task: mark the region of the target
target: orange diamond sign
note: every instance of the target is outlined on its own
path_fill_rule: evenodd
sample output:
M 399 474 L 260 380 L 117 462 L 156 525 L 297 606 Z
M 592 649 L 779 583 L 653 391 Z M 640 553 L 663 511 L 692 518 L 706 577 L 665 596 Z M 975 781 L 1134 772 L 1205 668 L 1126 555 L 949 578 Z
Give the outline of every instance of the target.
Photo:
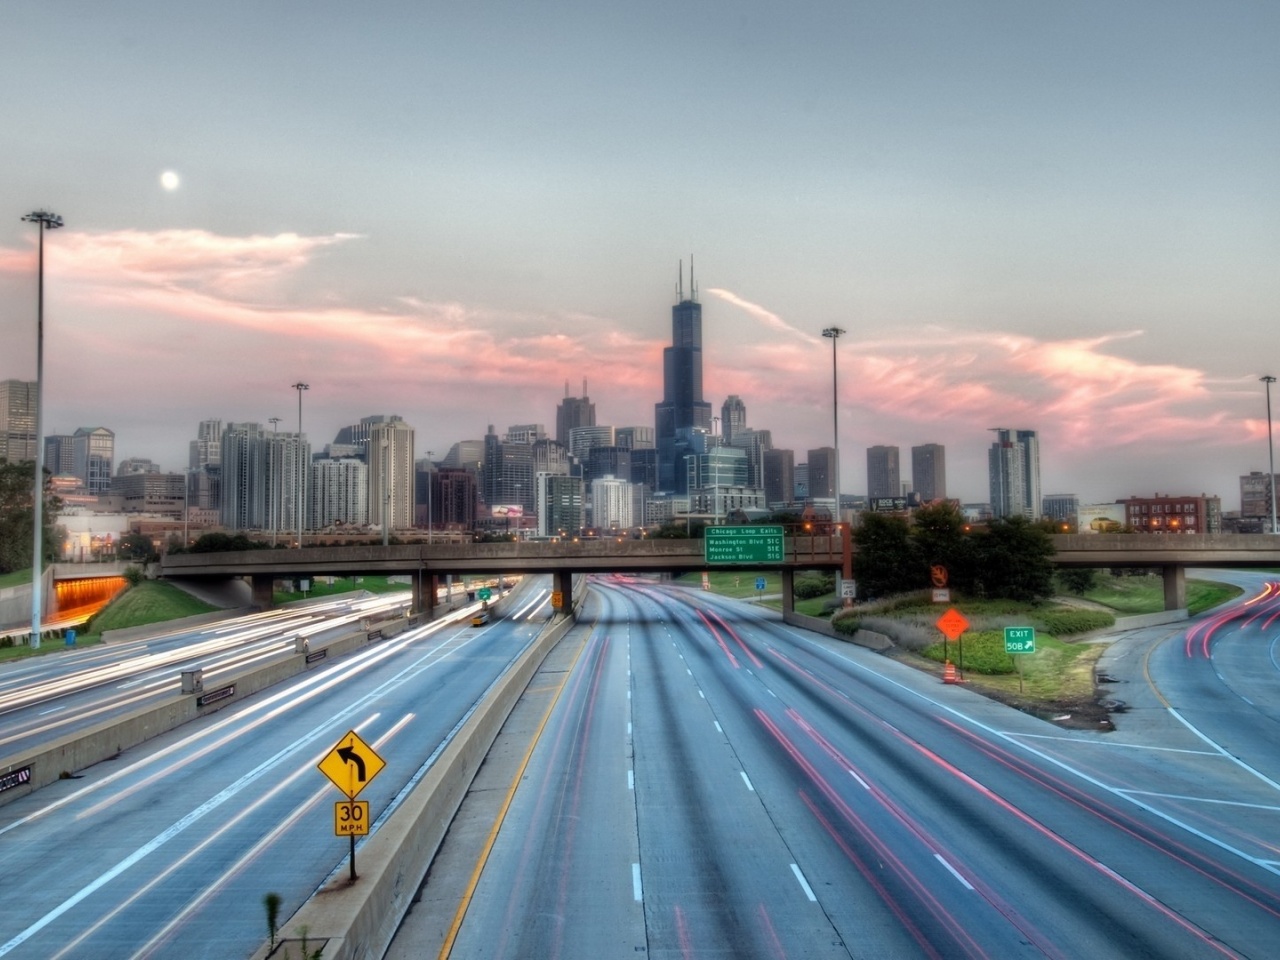
M 956 608 L 950 608 L 936 621 L 936 625 L 948 640 L 954 641 L 970 626 L 970 622 Z

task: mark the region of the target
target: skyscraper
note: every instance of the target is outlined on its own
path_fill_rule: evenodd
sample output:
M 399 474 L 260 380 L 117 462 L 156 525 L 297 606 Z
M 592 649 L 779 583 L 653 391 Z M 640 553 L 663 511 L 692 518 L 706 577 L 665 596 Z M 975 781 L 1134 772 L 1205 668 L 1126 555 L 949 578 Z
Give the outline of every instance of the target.
M 911 448 L 912 458 L 912 489 L 920 496 L 921 500 L 927 502 L 946 498 L 945 448 L 942 444 L 929 443 Z
M 836 450 L 832 447 L 815 448 L 807 452 L 807 499 L 834 499 L 835 467 Z
M 683 272 L 681 264 L 676 303 L 672 308 L 672 346 L 663 349 L 664 399 L 655 406 L 655 430 L 658 453 L 658 489 L 665 492 L 687 493 L 686 474 L 682 462 L 689 449 L 692 430 L 709 431 L 711 426 L 711 405 L 703 400 L 701 307 L 698 302 L 691 264 L 690 295 L 686 298 L 683 286 Z
M 78 428 L 73 435 L 74 465 L 75 472 L 90 494 L 100 495 L 109 492 L 114 456 L 114 432 L 104 427 Z
M 565 398 L 557 407 L 555 440 L 565 447 L 569 446 L 570 430 L 576 427 L 592 426 L 596 425 L 595 405 L 589 399 L 587 392 L 587 384 L 584 377 L 583 386 L 583 396 L 579 398 L 569 397 L 569 385 L 567 380 L 565 386 Z
M 764 451 L 764 480 L 763 484 L 766 502 L 770 507 L 780 504 L 791 503 L 794 499 L 795 474 L 794 451 L 787 449 L 773 449 Z
M 36 429 L 37 397 L 37 383 L 10 379 L 0 382 L 0 461 L 8 460 L 9 462 L 32 461 L 36 460 Z
M 369 436 L 366 460 L 369 466 L 369 510 L 370 524 L 387 529 L 406 529 L 413 526 L 414 514 L 414 429 L 401 418 L 394 415 L 372 425 Z
M 989 451 L 989 482 L 992 511 L 995 517 L 1023 516 L 1035 520 L 1040 514 L 1041 504 L 1038 436 L 1035 431 L 992 428 L 997 436 Z
M 739 395 L 730 395 L 722 405 L 721 418 L 721 433 L 725 444 L 734 446 L 734 437 L 746 428 L 746 406 Z
M 898 497 L 902 496 L 900 473 L 900 449 L 896 446 L 877 445 L 867 449 L 868 496 L 873 498 Z

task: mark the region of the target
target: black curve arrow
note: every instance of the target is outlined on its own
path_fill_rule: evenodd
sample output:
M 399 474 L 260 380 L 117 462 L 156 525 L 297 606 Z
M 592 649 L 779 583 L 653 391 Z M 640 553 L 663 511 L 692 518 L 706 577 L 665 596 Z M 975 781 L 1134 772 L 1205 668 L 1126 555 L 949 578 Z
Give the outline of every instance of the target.
M 359 781 L 364 783 L 366 770 L 365 763 L 362 757 L 351 746 L 345 746 L 337 748 L 337 753 L 340 758 L 346 762 L 355 764 L 357 768 Z

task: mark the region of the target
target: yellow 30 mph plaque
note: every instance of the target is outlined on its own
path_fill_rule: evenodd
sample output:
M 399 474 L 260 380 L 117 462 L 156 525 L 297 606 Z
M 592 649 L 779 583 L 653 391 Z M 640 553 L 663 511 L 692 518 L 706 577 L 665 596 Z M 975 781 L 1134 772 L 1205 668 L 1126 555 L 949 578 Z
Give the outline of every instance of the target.
M 369 801 L 337 801 L 335 805 L 335 836 L 363 836 L 368 834 L 369 812 Z

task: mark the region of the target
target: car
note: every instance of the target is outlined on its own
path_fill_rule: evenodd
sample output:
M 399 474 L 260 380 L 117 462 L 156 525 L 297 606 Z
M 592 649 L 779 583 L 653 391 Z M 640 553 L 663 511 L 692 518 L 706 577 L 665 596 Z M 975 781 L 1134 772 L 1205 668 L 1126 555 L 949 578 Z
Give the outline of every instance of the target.
M 471 619 L 471 627 L 478 627 L 488 623 L 490 619 L 489 611 L 480 611 Z

